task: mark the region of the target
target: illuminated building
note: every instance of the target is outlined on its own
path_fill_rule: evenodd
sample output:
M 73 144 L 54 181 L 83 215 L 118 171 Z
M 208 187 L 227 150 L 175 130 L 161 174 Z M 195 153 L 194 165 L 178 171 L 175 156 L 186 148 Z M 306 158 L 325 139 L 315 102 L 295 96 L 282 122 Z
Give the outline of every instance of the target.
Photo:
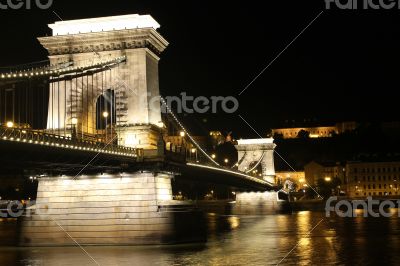
M 346 169 L 341 163 L 337 162 L 322 162 L 312 161 L 304 166 L 305 177 L 308 183 L 312 185 L 316 185 L 318 180 L 318 179 L 327 180 L 332 180 L 335 178 L 339 178 L 342 184 L 345 184 L 345 175 Z
M 272 129 L 272 136 L 281 135 L 284 139 L 297 138 L 302 131 L 308 132 L 310 138 L 323 138 L 330 137 L 335 134 L 341 134 L 347 131 L 353 131 L 356 127 L 356 122 L 342 122 L 332 126 L 307 127 L 280 128 L 276 129 Z
M 346 168 L 347 175 L 346 178 L 348 182 L 347 191 L 349 197 L 357 197 L 380 196 L 386 196 L 399 195 L 399 191 L 400 167 L 400 162 L 348 162 Z
M 291 171 L 277 171 L 276 173 L 276 177 L 277 183 L 283 185 L 283 189 L 287 190 L 288 188 L 289 190 L 289 185 L 287 181 L 293 182 L 295 185 L 297 190 L 307 186 L 307 183 L 305 177 L 305 172 L 303 171 L 295 171 L 297 172 Z

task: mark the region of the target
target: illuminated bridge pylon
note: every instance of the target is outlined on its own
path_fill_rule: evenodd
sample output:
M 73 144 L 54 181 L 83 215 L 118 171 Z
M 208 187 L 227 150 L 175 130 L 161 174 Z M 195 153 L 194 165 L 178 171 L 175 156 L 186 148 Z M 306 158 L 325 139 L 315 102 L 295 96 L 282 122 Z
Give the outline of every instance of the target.
M 71 64 L 70 71 L 58 73 L 50 77 L 50 87 L 47 123 L 47 130 L 78 138 L 89 136 L 107 138 L 107 142 L 118 139 L 118 144 L 129 147 L 148 149 L 156 149 L 159 138 L 159 128 L 162 124 L 159 96 L 158 62 L 160 53 L 167 47 L 168 43 L 156 30 L 161 26 L 151 16 L 128 15 L 120 16 L 57 22 L 48 26 L 53 30 L 52 36 L 38 38 L 40 42 L 48 52 L 51 65 Z
M 260 166 L 261 166 L 261 170 L 260 177 L 272 184 L 276 183 L 275 182 L 274 151 L 276 146 L 273 142 L 273 138 L 266 138 L 262 139 L 244 139 L 238 140 L 238 144 L 235 146 L 238 152 L 238 170 L 245 173 L 250 173 Z

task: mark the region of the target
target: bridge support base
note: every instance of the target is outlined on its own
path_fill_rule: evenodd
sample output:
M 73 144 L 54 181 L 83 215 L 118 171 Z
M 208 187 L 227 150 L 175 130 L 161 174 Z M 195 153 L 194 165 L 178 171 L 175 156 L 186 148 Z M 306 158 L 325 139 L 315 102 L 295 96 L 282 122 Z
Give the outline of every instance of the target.
M 182 209 L 189 208 L 172 200 L 171 175 L 166 174 L 140 173 L 135 174 L 87 176 L 74 178 L 57 177 L 40 179 L 39 184 L 36 204 L 28 212 L 22 223 L 20 245 L 25 246 L 57 246 L 76 245 L 76 241 L 82 245 L 127 245 L 156 244 L 173 242 L 176 214 L 174 210 L 185 213 Z
M 289 202 L 283 197 L 279 194 L 283 192 L 268 191 L 264 192 L 236 192 L 236 202 L 233 207 L 232 214 L 273 214 L 282 212 L 286 212 L 290 211 L 290 207 Z
M 135 148 L 139 148 L 149 150 L 156 150 L 158 147 L 158 143 L 161 135 L 161 129 L 155 126 L 150 124 L 145 124 L 143 125 L 135 125 L 124 127 L 118 127 L 117 130 L 119 133 L 120 140 L 119 144 L 123 146 Z

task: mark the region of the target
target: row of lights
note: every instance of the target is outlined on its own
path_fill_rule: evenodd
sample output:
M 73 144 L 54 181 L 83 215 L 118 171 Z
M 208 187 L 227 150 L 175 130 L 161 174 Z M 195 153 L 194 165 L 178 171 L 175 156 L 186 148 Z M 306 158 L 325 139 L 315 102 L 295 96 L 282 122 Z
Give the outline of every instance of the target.
M 36 140 L 37 141 L 30 140 L 11 137 L 12 138 L 8 138 L 4 135 L 3 140 L 6 140 L 29 143 L 33 144 L 37 144 L 50 146 L 54 146 L 66 148 L 83 150 L 92 151 L 111 154 L 135 157 L 135 156 L 136 155 L 127 153 L 111 151 L 105 151 L 101 149 L 90 148 L 78 146 L 61 144 L 57 143 L 52 143 L 40 141 L 40 142 Z M 14 123 L 10 121 L 6 123 L 6 124 L 8 128 L 12 128 L 14 125 Z M 72 118 L 72 122 L 75 126 L 78 122 L 77 118 Z M 22 133 L 26 133 L 26 131 L 22 131 Z
M 127 153 L 111 151 L 106 151 L 101 149 L 89 148 L 80 146 L 68 145 L 61 144 L 57 143 L 52 143 L 40 141 L 36 141 L 24 139 L 16 138 L 10 137 L 12 138 L 8 138 L 4 136 L 3 139 L 3 140 L 7 140 L 21 142 L 26 142 L 32 144 L 37 144 L 50 146 L 54 146 L 66 148 L 74 149 L 91 151 L 103 153 L 118 155 L 128 156 L 132 157 L 136 157 L 136 155 Z
M 74 67 L 68 67 L 61 70 L 60 69 L 56 70 L 37 71 L 33 71 L 28 73 L 27 71 L 23 71 L 23 73 L 11 73 L 1 74 L 0 77 L 1 79 L 12 78 L 26 77 L 39 76 L 56 74 L 60 74 L 71 71 L 82 69 L 95 67 L 100 66 L 104 64 L 107 64 L 115 62 L 117 63 L 125 59 L 125 56 L 122 56 L 111 60 L 103 61 L 102 62 L 91 65 L 82 66 Z
M 6 124 L 6 125 L 8 128 L 12 128 L 14 127 L 14 123 L 12 121 L 8 121 Z M 73 118 L 72 117 L 71 122 L 73 125 L 77 125 L 78 124 L 78 120 L 77 118 Z M 106 119 L 108 116 L 108 112 L 104 111 L 106 112 L 103 112 L 103 115 Z M 27 132 L 24 130 L 20 131 L 24 134 Z

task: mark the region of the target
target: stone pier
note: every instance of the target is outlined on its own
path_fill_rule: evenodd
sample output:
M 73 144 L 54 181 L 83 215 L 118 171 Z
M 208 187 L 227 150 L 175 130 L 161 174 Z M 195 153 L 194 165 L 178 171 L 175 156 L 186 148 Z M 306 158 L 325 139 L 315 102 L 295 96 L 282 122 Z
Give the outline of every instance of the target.
M 252 215 L 269 214 L 273 214 L 290 211 L 290 207 L 288 202 L 284 195 L 280 194 L 284 192 L 268 191 L 263 192 L 236 192 L 236 202 L 233 207 L 233 214 L 248 214 Z
M 36 205 L 32 206 L 22 223 L 21 234 L 21 246 L 35 246 L 76 245 L 74 240 L 83 245 L 131 245 L 168 243 L 173 238 L 174 230 L 174 211 L 168 211 L 175 203 L 177 207 L 182 204 L 172 201 L 171 174 L 134 173 L 129 174 L 86 176 L 80 176 L 75 179 L 66 177 L 52 177 L 40 179 L 38 189 Z

